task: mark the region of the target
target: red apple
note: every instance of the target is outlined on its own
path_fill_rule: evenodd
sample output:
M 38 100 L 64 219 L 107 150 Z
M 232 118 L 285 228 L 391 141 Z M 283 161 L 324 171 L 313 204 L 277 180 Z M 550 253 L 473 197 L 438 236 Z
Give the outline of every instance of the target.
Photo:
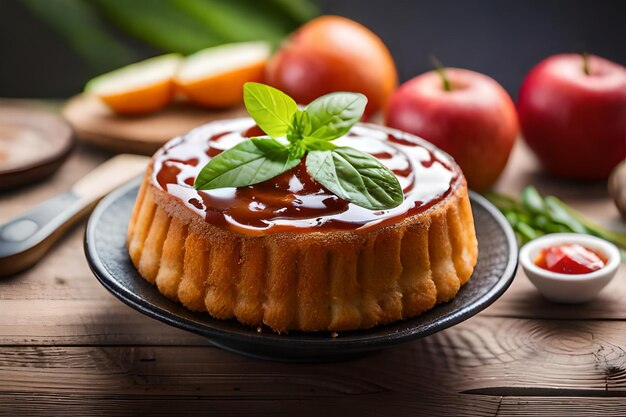
M 600 179 L 608 177 L 613 167 L 626 157 L 626 70 L 623 66 L 597 56 L 590 55 L 586 64 L 583 56 L 575 54 L 560 54 L 546 59 L 533 68 L 524 81 L 518 96 L 518 110 L 523 136 L 530 147 L 549 171 L 558 176 L 575 179 Z
M 447 68 L 441 73 L 432 71 L 416 77 L 403 84 L 392 96 L 385 117 L 388 126 L 415 134 L 434 144 L 450 154 L 457 162 L 463 171 L 471 188 L 480 192 L 487 191 L 496 181 L 505 167 L 518 133 L 518 123 L 514 104 L 504 89 L 493 79 L 485 75 L 465 69 Z M 442 77 L 442 73 L 447 80 L 447 84 Z
M 299 28 L 271 58 L 266 68 L 266 82 L 292 96 L 298 103 L 307 104 L 322 95 L 336 91 L 350 91 L 362 93 L 368 97 L 366 116 L 373 114 L 384 107 L 397 85 L 397 74 L 395 64 L 390 53 L 380 38 L 367 28 L 347 18 L 336 16 L 322 16 L 311 21 Z

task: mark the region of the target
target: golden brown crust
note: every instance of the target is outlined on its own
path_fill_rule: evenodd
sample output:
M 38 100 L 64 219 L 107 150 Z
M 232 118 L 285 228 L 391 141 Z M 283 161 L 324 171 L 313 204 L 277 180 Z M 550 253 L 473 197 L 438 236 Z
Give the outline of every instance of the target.
M 190 210 L 179 199 L 153 186 L 150 168 L 143 181 L 129 227 L 128 242 L 130 256 L 142 277 L 157 285 L 160 292 L 195 311 L 206 311 L 216 318 L 225 319 L 233 318 L 252 326 L 266 325 L 278 332 L 291 330 L 314 331 L 326 330 L 337 331 L 367 328 L 416 316 L 430 309 L 437 303 L 451 300 L 471 275 L 477 259 L 477 246 L 472 215 L 465 181 L 461 176 L 447 197 L 426 211 L 409 217 L 397 224 L 361 234 L 348 231 L 333 231 L 298 233 L 289 232 L 255 236 L 248 236 L 212 225 Z

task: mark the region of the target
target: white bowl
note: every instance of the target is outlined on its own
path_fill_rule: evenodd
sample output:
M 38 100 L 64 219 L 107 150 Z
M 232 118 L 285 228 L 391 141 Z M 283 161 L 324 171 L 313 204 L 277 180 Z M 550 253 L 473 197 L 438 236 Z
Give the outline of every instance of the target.
M 615 275 L 621 262 L 620 252 L 615 245 L 603 239 L 588 235 L 569 233 L 555 233 L 536 238 L 525 245 L 521 248 L 519 259 L 524 271 L 530 280 L 544 297 L 552 301 L 562 303 L 581 303 L 589 301 L 594 298 L 601 289 L 606 286 Z M 551 272 L 536 265 L 535 261 L 542 249 L 552 246 L 565 244 L 578 244 L 600 253 L 607 259 L 606 265 L 600 269 L 587 274 L 566 274 Z

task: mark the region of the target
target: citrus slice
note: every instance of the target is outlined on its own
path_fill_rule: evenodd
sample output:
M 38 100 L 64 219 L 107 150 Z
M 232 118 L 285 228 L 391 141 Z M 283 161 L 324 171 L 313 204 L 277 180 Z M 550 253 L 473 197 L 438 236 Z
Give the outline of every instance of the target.
M 197 104 L 209 107 L 220 108 L 236 106 L 243 102 L 243 83 L 250 81 L 262 81 L 265 65 L 271 53 L 271 46 L 265 42 L 243 42 L 223 45 L 202 50 L 187 57 L 181 66 L 175 80 L 178 89 L 191 101 Z
M 180 54 L 166 54 L 132 64 L 99 76 L 89 81 L 85 88 L 85 92 L 96 95 L 114 111 L 121 114 L 143 114 L 153 112 L 166 106 L 173 98 L 175 89 L 173 79 L 182 60 Z

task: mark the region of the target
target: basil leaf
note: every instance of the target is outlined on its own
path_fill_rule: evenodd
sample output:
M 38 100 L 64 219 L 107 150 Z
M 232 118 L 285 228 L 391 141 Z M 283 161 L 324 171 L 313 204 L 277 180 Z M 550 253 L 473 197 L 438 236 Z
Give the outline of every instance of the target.
M 195 180 L 194 187 L 199 190 L 208 190 L 227 187 L 241 187 L 259 183 L 274 177 L 293 168 L 299 163 L 299 159 L 290 158 L 290 153 L 287 147 L 272 139 L 252 138 L 240 143 L 214 157 L 201 171 Z
M 309 115 L 306 111 L 298 110 L 292 115 L 289 128 L 287 132 L 287 138 L 290 142 L 294 142 L 300 140 L 304 137 L 310 134 L 311 130 Z
M 349 147 L 339 147 L 334 150 L 312 151 L 308 153 L 306 161 L 307 172 L 317 181 L 334 194 L 359 206 L 372 210 L 391 209 L 401 204 L 404 198 L 403 191 L 397 178 L 388 168 L 375 158 L 368 154 Z
M 305 147 L 303 142 L 299 140 L 294 142 L 289 145 L 289 152 L 290 158 L 299 160 L 306 154 L 307 150 L 307 148 Z
M 313 101 L 306 107 L 306 111 L 309 115 L 311 127 L 311 132 L 309 136 L 324 140 L 332 140 L 344 135 L 349 131 L 351 127 L 361 119 L 367 103 L 367 97 L 360 93 L 338 92 L 325 95 Z
M 290 157 L 300 159 L 309 151 L 320 150 L 332 150 L 337 148 L 338 146 L 329 141 L 325 141 L 309 137 L 306 138 L 292 142 L 289 147 L 290 153 Z
M 333 150 L 339 147 L 330 141 L 318 139 L 311 137 L 305 137 L 301 142 L 304 147 L 307 151 L 322 150 Z
M 274 88 L 263 84 L 251 82 L 244 83 L 244 103 L 248 112 L 262 130 L 271 137 L 276 138 L 283 136 L 287 133 L 290 125 L 292 115 L 298 110 L 296 102 L 286 94 Z

